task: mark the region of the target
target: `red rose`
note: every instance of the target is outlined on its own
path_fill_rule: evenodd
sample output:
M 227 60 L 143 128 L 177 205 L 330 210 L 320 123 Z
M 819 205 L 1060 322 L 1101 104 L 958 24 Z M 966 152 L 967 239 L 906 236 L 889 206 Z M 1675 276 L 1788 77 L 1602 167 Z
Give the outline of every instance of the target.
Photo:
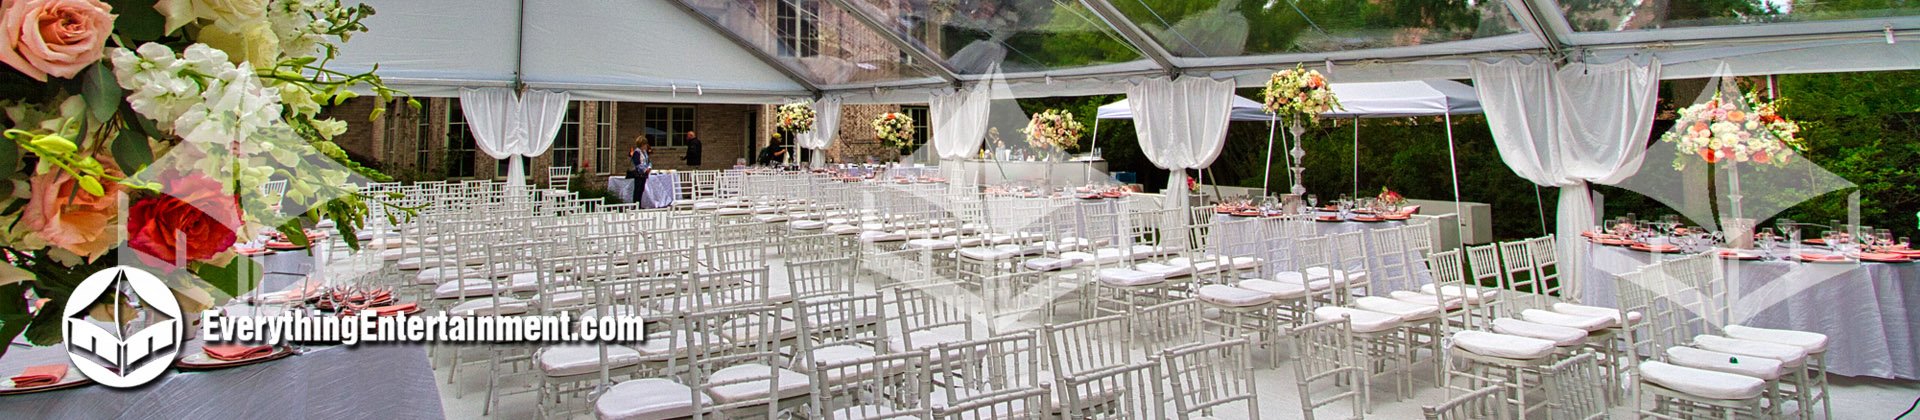
M 185 176 L 173 176 L 171 182 L 163 182 L 169 195 L 140 200 L 131 207 L 128 222 L 128 243 L 141 260 L 170 272 L 187 262 L 176 260 L 183 256 L 188 261 L 200 261 L 209 259 L 232 246 L 236 240 L 235 228 L 240 225 L 237 197 L 224 192 L 222 184 L 203 175 L 194 174 Z

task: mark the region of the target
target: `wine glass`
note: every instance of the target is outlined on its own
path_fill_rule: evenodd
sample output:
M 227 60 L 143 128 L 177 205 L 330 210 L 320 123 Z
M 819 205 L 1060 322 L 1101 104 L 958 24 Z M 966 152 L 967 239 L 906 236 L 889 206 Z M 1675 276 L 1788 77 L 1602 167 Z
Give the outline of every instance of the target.
M 1318 207 L 1318 199 L 1316 194 L 1310 194 L 1306 195 L 1307 206 L 1314 207 Z
M 1777 239 L 1773 228 L 1762 227 L 1757 229 L 1757 234 L 1761 242 L 1763 254 L 1770 259 L 1773 253 L 1773 249 L 1776 243 Z

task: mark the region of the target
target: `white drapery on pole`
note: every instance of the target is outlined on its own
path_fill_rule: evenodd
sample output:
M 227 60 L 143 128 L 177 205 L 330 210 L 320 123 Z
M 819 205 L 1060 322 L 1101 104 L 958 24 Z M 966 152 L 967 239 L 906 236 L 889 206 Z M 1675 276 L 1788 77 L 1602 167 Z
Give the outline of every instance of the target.
M 824 163 L 823 151 L 831 147 L 834 140 L 837 136 L 841 118 L 842 98 L 837 96 L 829 96 L 820 99 L 812 104 L 815 114 L 814 126 L 810 131 L 796 135 L 796 145 L 804 149 L 812 150 L 810 161 L 812 167 L 822 167 Z
M 991 82 L 984 82 L 974 86 L 931 96 L 929 104 L 930 122 L 936 154 L 943 160 L 968 158 L 977 151 L 984 139 L 988 126 L 992 102 Z
M 1574 63 L 1558 69 L 1546 61 L 1510 59 L 1495 63 L 1473 61 L 1471 71 L 1502 159 L 1517 174 L 1541 186 L 1562 187 L 1557 215 L 1561 266 L 1575 269 L 1563 269 L 1564 290 L 1578 293 L 1585 259 L 1574 247 L 1579 231 L 1595 223 L 1588 183 L 1614 184 L 1637 172 L 1644 157 L 1657 97 L 1660 64 L 1656 58 L 1643 66 L 1627 60 L 1597 65 Z
M 1184 77 L 1177 81 L 1164 78 L 1151 78 L 1128 87 L 1127 93 L 1142 151 L 1155 165 L 1170 171 L 1167 187 L 1168 208 L 1186 208 L 1188 201 L 1187 176 L 1184 170 L 1208 167 L 1222 151 L 1230 115 L 1234 86 L 1232 81 L 1219 81 L 1198 77 Z
M 462 111 L 479 149 L 493 159 L 509 159 L 508 185 L 525 185 L 524 159 L 545 153 L 551 146 L 558 132 L 569 100 L 569 93 L 540 90 L 529 90 L 516 99 L 510 90 L 503 88 L 485 88 L 481 89 L 461 89 Z

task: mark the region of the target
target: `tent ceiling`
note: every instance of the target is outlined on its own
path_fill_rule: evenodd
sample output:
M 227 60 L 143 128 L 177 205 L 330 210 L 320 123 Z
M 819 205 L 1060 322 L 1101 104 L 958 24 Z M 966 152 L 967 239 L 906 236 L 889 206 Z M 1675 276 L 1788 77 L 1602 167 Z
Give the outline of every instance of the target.
M 421 95 L 435 87 L 525 84 L 574 91 L 577 97 L 767 102 L 823 94 L 846 95 L 851 103 L 923 99 L 928 91 L 983 79 L 988 66 L 998 62 L 1020 96 L 1121 91 L 1128 77 L 1185 73 L 1238 78 L 1247 86 L 1253 74 L 1298 63 L 1335 63 L 1342 81 L 1395 81 L 1462 77 L 1465 61 L 1526 54 L 1580 60 L 1657 55 L 1667 65 L 1687 65 L 1691 60 L 1734 61 L 1744 73 L 1875 70 L 1920 67 L 1912 58 L 1920 52 L 1920 6 L 1899 2 L 1790 2 L 1786 0 L 1663 1 L 1659 0 L 1317 0 L 363 0 L 381 12 L 366 22 L 374 30 L 346 44 L 339 65 L 350 70 L 378 64 L 389 81 Z M 1855 61 L 1828 60 L 1823 50 L 1844 47 Z M 1416 68 L 1410 71 L 1371 69 L 1367 66 Z

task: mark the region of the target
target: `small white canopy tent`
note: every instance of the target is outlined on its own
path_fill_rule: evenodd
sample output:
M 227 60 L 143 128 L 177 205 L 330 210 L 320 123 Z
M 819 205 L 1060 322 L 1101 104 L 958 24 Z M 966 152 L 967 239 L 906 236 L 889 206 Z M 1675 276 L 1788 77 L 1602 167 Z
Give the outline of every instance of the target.
M 1423 80 L 1419 81 L 1367 83 L 1335 83 L 1330 86 L 1344 108 L 1320 115 L 1327 118 L 1379 118 L 1443 116 L 1446 120 L 1451 179 L 1455 204 L 1455 214 L 1459 215 L 1462 209 L 1455 148 L 1451 126 L 1451 116 L 1457 114 L 1480 114 L 1484 112 L 1475 89 L 1463 83 L 1449 80 Z M 1358 164 L 1359 124 L 1354 123 L 1354 195 L 1358 196 Z M 1456 229 L 1462 229 L 1456 220 Z

